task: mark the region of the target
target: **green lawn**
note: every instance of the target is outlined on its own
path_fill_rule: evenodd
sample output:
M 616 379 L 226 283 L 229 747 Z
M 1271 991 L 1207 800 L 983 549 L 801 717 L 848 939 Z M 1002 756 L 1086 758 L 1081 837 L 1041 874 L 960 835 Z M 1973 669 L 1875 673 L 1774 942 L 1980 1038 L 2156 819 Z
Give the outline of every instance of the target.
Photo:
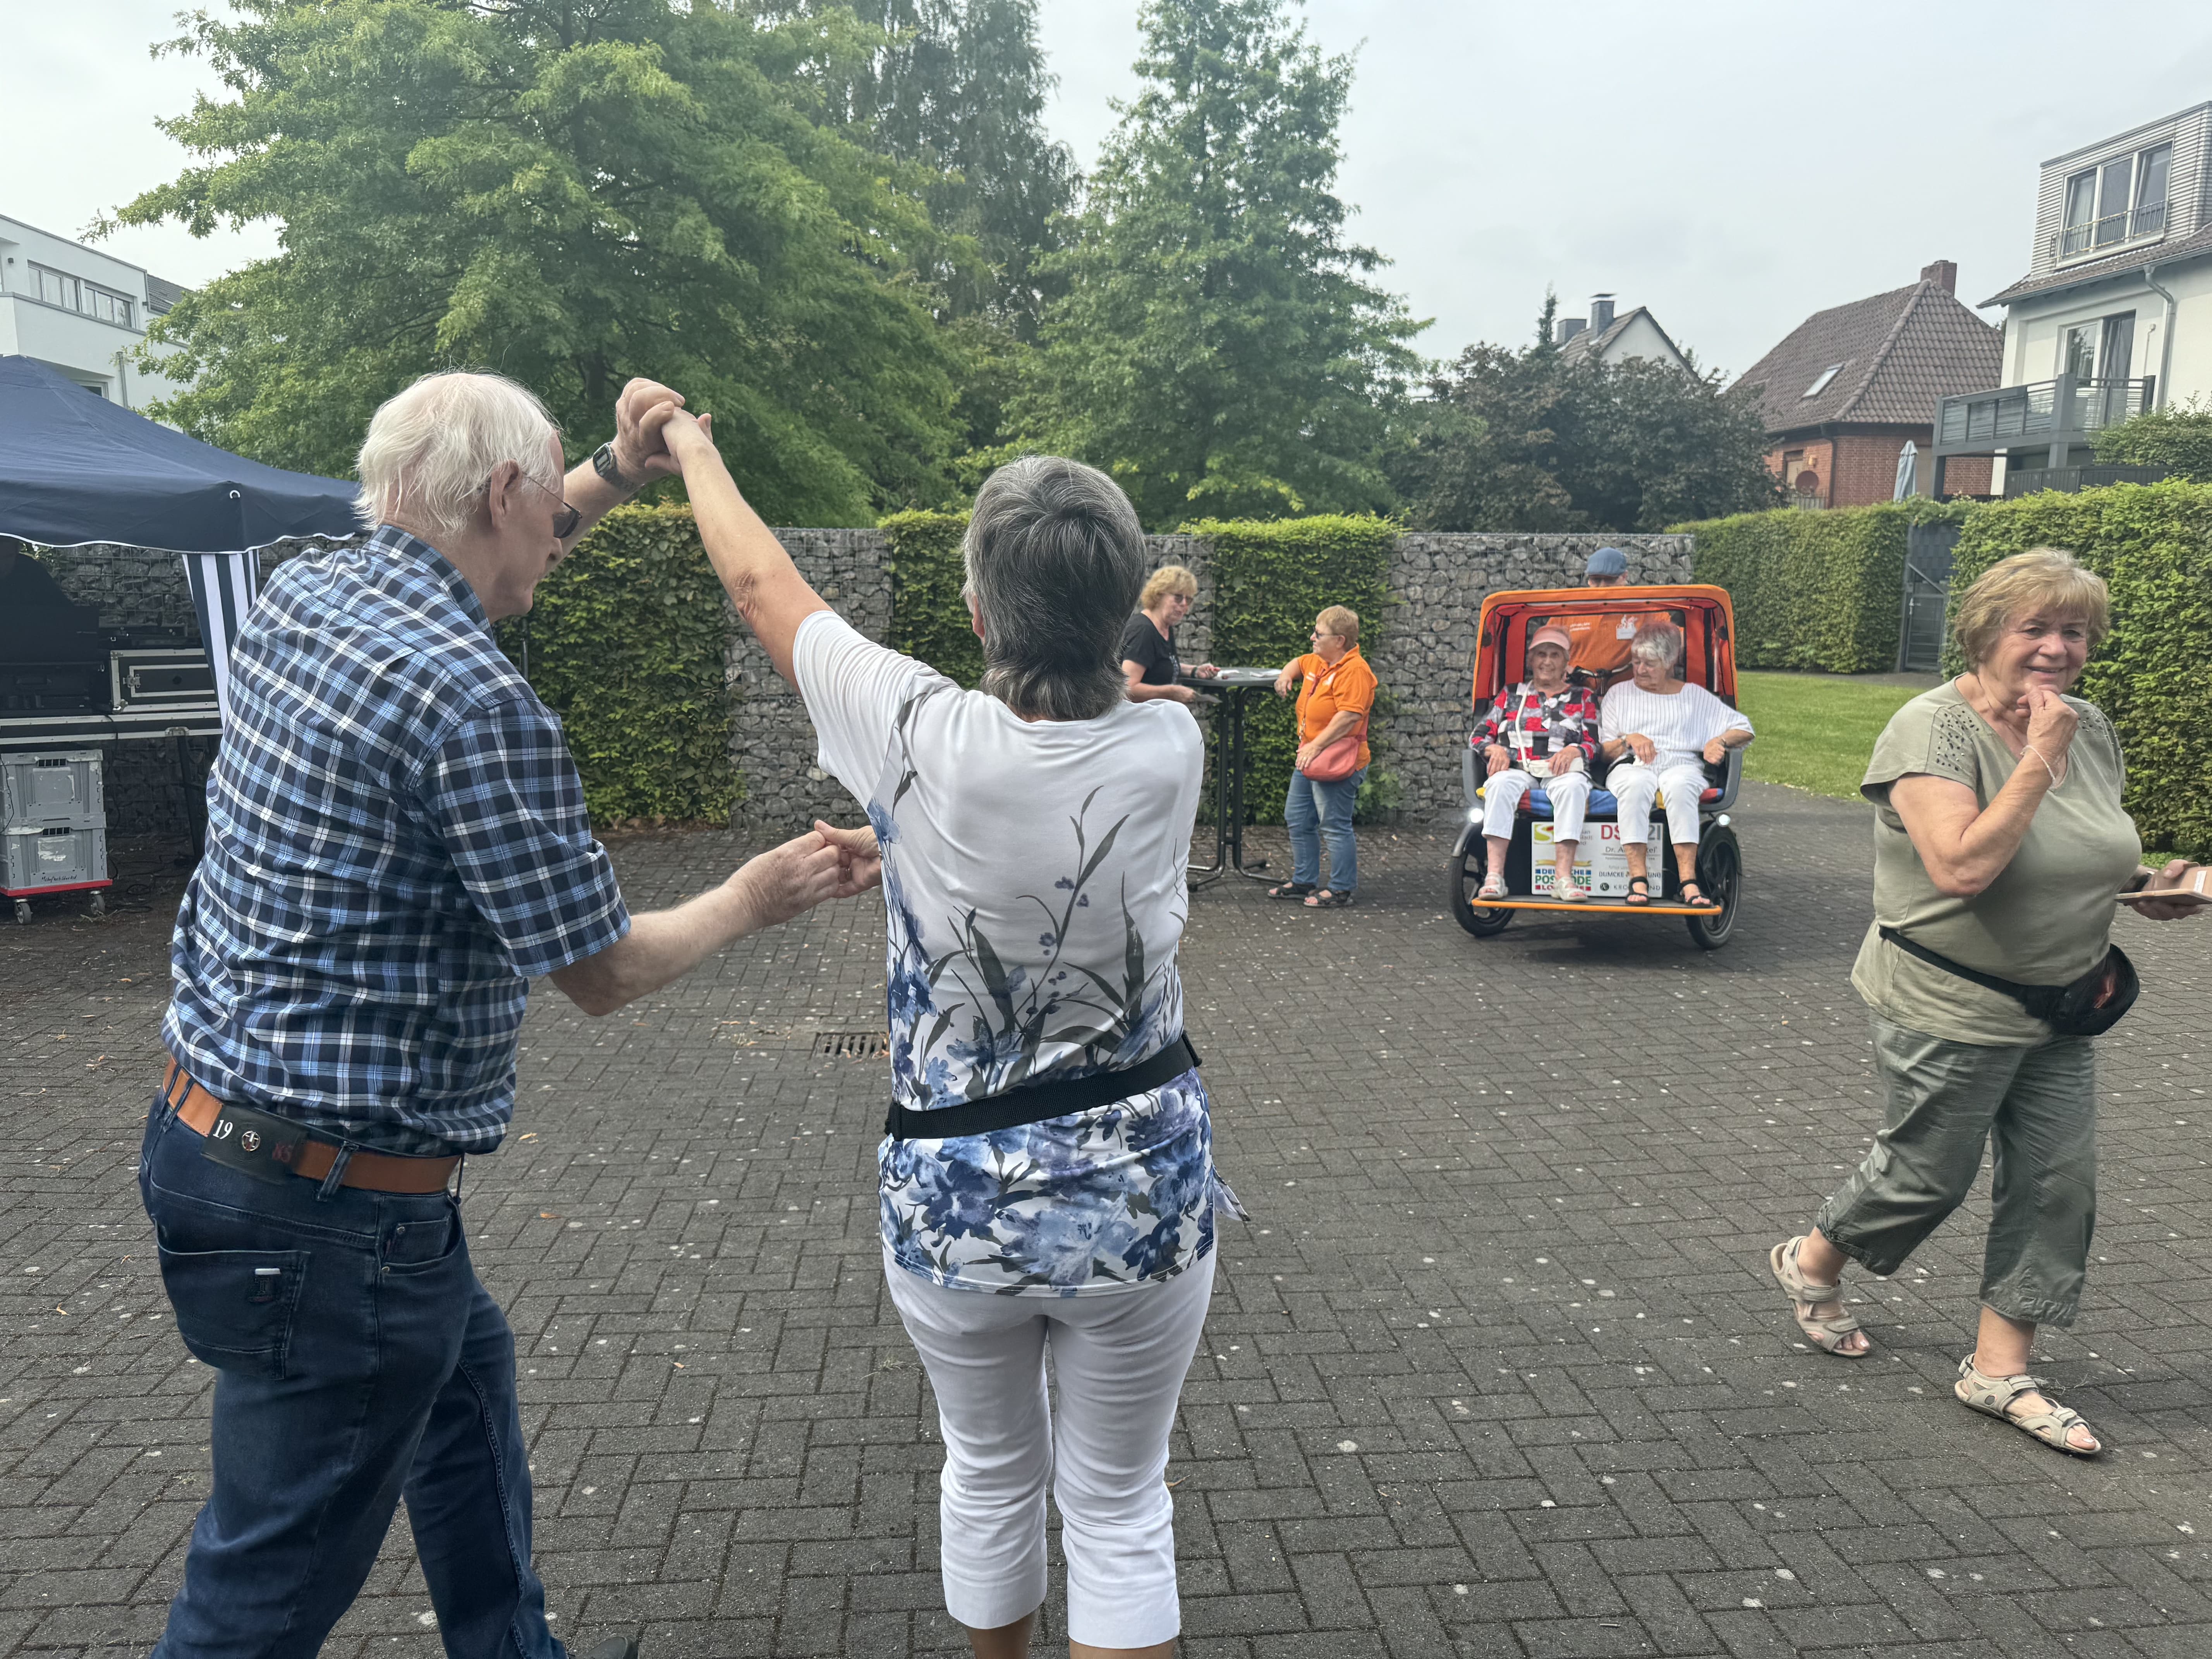
M 1919 692 L 1912 686 L 1864 682 L 1845 677 L 1746 672 L 1738 675 L 1739 704 L 1750 717 L 1759 735 L 1747 750 L 1745 776 L 1839 798 L 1855 799 L 1876 737 L 1894 711 Z

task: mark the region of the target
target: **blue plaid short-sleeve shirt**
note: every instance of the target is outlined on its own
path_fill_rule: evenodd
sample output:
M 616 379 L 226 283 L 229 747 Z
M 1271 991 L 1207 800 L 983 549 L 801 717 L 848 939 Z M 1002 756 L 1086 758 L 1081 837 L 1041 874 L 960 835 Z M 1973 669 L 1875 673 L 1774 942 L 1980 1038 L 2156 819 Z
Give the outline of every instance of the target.
M 231 718 L 210 784 L 207 849 L 182 902 L 172 945 L 173 999 L 163 1029 L 169 1050 L 210 1091 L 375 1150 L 416 1155 L 489 1151 L 501 1142 L 512 1112 L 516 1042 L 530 980 L 607 947 L 626 933 L 630 921 L 605 851 L 592 836 L 560 723 L 494 643 L 483 610 L 468 581 L 429 545 L 386 526 L 360 547 L 293 558 L 275 574 L 237 640 L 230 668 Z

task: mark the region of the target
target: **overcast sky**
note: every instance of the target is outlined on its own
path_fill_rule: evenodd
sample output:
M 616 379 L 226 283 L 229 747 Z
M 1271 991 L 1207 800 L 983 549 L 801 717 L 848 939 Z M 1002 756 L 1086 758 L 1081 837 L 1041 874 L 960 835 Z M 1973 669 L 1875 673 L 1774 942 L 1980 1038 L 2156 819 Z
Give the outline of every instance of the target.
M 1740 372 L 1812 311 L 1910 283 L 1929 259 L 1955 258 L 1964 299 L 1982 300 L 2027 270 L 2039 163 L 2047 157 L 2212 96 L 2212 8 L 2175 1 L 2106 0 L 2093 10 L 2053 0 L 2020 0 L 2000 10 L 1946 0 L 1872 0 L 1811 13 L 1743 0 L 1590 0 L 1558 9 L 1477 0 L 1308 0 L 1310 36 L 1329 52 L 1358 52 L 1340 193 L 1358 209 L 1352 233 L 1394 262 L 1382 278 L 1434 325 L 1419 345 L 1441 357 L 1476 339 L 1524 341 L 1547 284 L 1576 316 L 1593 291 L 1614 290 L 1622 310 L 1642 303 L 1709 365 Z M 99 0 L 92 9 L 1 0 L 0 106 L 10 111 L 19 164 L 0 173 L 0 211 L 64 234 L 180 168 L 189 158 L 151 125 L 213 82 L 196 59 L 147 60 L 143 45 L 171 32 L 174 0 Z M 1087 165 L 1115 119 L 1108 100 L 1133 92 L 1136 0 L 1041 0 L 1044 43 L 1060 82 L 1048 123 Z M 195 283 L 274 246 L 266 229 L 202 241 L 163 228 L 118 233 L 108 248 L 176 281 Z

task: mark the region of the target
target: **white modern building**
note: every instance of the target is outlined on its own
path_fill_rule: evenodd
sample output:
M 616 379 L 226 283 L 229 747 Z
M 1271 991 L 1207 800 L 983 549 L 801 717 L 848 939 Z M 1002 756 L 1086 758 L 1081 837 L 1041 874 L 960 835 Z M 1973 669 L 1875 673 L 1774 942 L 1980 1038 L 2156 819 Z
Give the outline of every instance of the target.
M 1999 387 L 1943 401 L 1937 420 L 1936 461 L 1969 453 L 2000 455 L 1999 482 L 2023 471 L 2072 471 L 2090 465 L 2096 433 L 2146 409 L 2212 397 L 2212 101 L 2195 106 L 2045 161 L 2028 270 L 1981 305 L 2006 307 Z M 2014 494 L 2026 483 L 2077 486 L 2081 478 L 2011 478 Z
M 136 411 L 177 390 L 161 375 L 147 374 L 129 360 L 151 318 L 166 312 L 184 292 L 179 287 L 105 252 L 0 215 L 0 355 L 21 355 L 41 361 L 98 394 Z

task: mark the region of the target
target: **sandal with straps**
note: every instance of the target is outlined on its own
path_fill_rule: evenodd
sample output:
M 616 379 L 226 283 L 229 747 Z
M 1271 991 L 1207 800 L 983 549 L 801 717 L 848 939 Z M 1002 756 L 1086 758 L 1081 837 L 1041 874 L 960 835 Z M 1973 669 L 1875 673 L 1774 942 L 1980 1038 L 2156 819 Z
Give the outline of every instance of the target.
M 1834 1316 L 1815 1316 L 1811 1310 L 1820 1304 L 1841 1301 L 1841 1284 L 1820 1285 L 1805 1279 L 1796 1262 L 1805 1237 L 1798 1236 L 1773 1247 L 1769 1255 L 1770 1272 L 1791 1298 L 1794 1318 L 1808 1341 L 1824 1352 L 1840 1358 L 1856 1359 L 1867 1358 L 1872 1347 L 1852 1352 L 1840 1346 L 1844 1339 L 1863 1329 L 1857 1317 L 1846 1309 Z
M 1317 890 L 1317 884 L 1292 881 L 1266 889 L 1266 896 L 1268 899 L 1281 902 L 1301 902 Z
M 2095 1433 L 2076 1411 L 2048 1400 L 2051 1386 L 2043 1380 L 2026 1374 L 1996 1378 L 1978 1371 L 1972 1354 L 1961 1360 L 1954 1395 L 1968 1408 L 2000 1419 L 2051 1448 L 2076 1457 L 2097 1457 L 2104 1449 L 2101 1443 L 2087 1448 L 2072 1444 L 2069 1436 L 2077 1425 L 2096 1440 Z M 2008 1409 L 2012 1402 L 2026 1394 L 2045 1394 L 2046 1407 L 2042 1412 L 2015 1413 Z
M 1649 877 L 1638 876 L 1628 878 L 1627 890 L 1622 902 L 1627 905 L 1639 907 L 1647 906 L 1650 902 Z
M 1476 896 L 1479 901 L 1506 899 L 1510 895 L 1506 882 L 1502 874 L 1493 873 L 1486 877 Z

